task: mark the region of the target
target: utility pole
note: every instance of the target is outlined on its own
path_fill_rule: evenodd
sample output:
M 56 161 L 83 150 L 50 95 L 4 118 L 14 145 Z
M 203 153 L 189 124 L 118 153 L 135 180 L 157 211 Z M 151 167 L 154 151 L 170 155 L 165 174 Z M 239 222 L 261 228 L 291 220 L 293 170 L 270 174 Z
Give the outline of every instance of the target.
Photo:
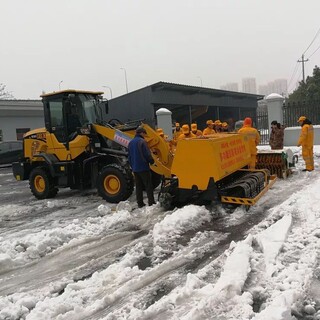
M 310 60 L 308 59 L 304 60 L 304 54 L 302 54 L 302 59 L 297 61 L 297 62 L 301 62 L 302 64 L 302 69 L 303 79 L 303 83 L 305 83 L 305 72 L 304 63 Z

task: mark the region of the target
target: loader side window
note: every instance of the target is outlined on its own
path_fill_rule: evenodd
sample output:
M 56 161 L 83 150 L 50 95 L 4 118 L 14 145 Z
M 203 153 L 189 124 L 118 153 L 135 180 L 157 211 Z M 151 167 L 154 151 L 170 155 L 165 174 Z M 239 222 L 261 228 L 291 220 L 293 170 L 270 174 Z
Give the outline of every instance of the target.
M 51 125 L 52 127 L 63 126 L 63 116 L 62 101 L 51 101 L 49 104 L 50 111 Z
M 63 118 L 63 105 L 62 101 L 50 101 L 49 104 L 49 108 L 51 125 L 51 129 L 54 134 L 59 142 L 65 142 L 66 140 L 66 136 Z

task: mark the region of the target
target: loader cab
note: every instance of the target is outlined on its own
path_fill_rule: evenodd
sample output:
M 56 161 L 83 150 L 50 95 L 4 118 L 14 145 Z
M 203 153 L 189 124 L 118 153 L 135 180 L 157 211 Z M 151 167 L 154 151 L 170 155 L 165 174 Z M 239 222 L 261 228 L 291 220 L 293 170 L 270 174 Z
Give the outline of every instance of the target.
M 43 101 L 45 121 L 45 126 L 47 131 L 54 134 L 60 143 L 67 143 L 73 140 L 77 135 L 81 133 L 81 128 L 83 129 L 87 128 L 89 124 L 96 123 L 100 123 L 102 120 L 102 111 L 100 103 L 102 92 L 95 92 L 72 90 L 60 91 L 41 95 Z

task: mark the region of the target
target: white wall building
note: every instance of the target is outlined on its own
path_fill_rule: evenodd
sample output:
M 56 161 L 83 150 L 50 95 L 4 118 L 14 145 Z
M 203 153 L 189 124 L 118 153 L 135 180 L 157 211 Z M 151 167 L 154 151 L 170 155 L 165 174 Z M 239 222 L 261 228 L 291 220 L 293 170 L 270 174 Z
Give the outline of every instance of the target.
M 40 100 L 0 100 L 0 141 L 18 140 L 22 140 L 24 133 L 32 129 L 44 127 L 44 115 L 42 101 Z

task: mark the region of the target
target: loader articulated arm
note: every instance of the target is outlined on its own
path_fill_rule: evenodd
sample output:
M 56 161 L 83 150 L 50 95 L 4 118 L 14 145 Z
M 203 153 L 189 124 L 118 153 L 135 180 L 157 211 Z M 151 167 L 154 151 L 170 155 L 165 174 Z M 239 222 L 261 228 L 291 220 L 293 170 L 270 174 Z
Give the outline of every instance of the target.
M 168 142 L 157 134 L 150 126 L 146 124 L 140 125 L 146 130 L 147 134 L 146 140 L 149 147 L 151 151 L 153 158 L 155 162 L 151 167 L 152 170 L 158 174 L 166 177 L 167 178 L 171 178 L 171 168 L 173 159 L 173 155 L 170 150 Z
M 173 159 L 173 156 L 170 150 L 169 145 L 166 141 L 157 134 L 149 125 L 145 124 L 140 124 L 147 132 L 146 141 L 151 151 L 155 163 L 150 167 L 156 174 L 163 175 L 168 178 L 171 177 L 171 167 Z M 117 143 L 122 146 L 127 148 L 130 141 L 134 138 L 135 134 L 135 130 L 123 131 L 117 129 L 111 126 L 106 126 L 95 124 L 93 126 L 97 134 L 99 134 L 104 137 L 112 141 Z

